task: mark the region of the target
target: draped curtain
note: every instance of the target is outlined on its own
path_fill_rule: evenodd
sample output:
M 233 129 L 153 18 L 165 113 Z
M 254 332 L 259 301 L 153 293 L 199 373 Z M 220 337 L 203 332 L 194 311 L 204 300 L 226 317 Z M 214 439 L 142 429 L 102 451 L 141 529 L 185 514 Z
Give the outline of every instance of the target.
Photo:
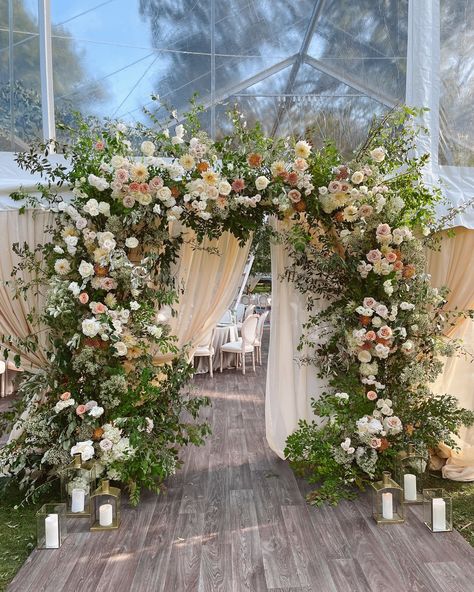
M 29 313 L 34 309 L 40 310 L 44 304 L 43 295 L 29 294 L 26 300 L 21 297 L 13 299 L 12 287 L 7 285 L 12 270 L 19 260 L 11 248 L 14 243 L 27 243 L 32 250 L 36 245 L 42 244 L 48 240 L 47 227 L 52 221 L 51 214 L 39 211 L 27 210 L 21 216 L 17 210 L 0 211 L 0 334 L 9 335 L 19 338 L 25 338 L 38 331 L 38 327 L 33 327 L 28 317 Z M 28 352 L 22 353 L 22 366 L 28 369 L 34 371 L 44 365 L 46 361 L 44 349 L 46 342 L 46 334 L 41 331 L 39 340 L 40 348 L 35 352 Z M 21 278 L 25 281 L 32 279 L 31 275 L 27 270 L 23 270 Z M 12 346 L 13 352 L 18 353 Z
M 190 354 L 202 343 L 206 342 L 207 337 L 228 308 L 236 295 L 250 250 L 251 239 L 242 247 L 234 236 L 228 232 L 223 233 L 218 239 L 206 239 L 200 244 L 196 245 L 194 233 L 187 231 L 184 244 L 181 249 L 175 272 L 178 286 L 184 291 L 176 307 L 177 315 L 171 322 L 172 332 L 178 336 L 179 347 L 191 344 Z
M 291 281 L 281 281 L 281 276 L 290 262 L 288 253 L 282 244 L 271 244 L 272 283 L 272 319 L 270 331 L 270 347 L 268 360 L 265 411 L 267 441 L 272 450 L 283 459 L 286 439 L 297 427 L 300 419 L 312 420 L 316 419 L 311 408 L 311 398 L 318 398 L 324 387 L 324 383 L 317 376 L 315 367 L 301 364 L 296 355 L 304 355 L 305 351 L 298 353 L 297 348 L 301 335 L 302 327 L 307 319 L 306 303 L 303 295 L 295 289 Z M 272 224 L 278 230 L 282 229 L 282 223 L 273 220 Z
M 446 307 L 449 310 L 459 310 L 474 309 L 474 282 L 472 278 L 472 255 L 474 251 L 474 230 L 458 227 L 455 231 L 455 237 L 449 237 L 446 233 L 442 233 L 439 251 L 431 251 L 428 255 L 428 270 L 432 277 L 432 286 L 439 287 L 445 285 L 451 289 Z M 447 333 L 447 337 L 453 339 L 461 339 L 466 352 L 466 356 L 454 357 L 446 360 L 443 374 L 438 379 L 433 387 L 436 392 L 453 394 L 458 398 L 460 406 L 474 411 L 474 361 L 474 320 L 461 318 Z M 453 450 L 441 444 L 440 449 L 441 456 L 447 459 L 442 469 L 443 476 L 450 479 L 464 481 L 474 480 L 474 427 L 462 428 L 458 441 L 459 451 Z

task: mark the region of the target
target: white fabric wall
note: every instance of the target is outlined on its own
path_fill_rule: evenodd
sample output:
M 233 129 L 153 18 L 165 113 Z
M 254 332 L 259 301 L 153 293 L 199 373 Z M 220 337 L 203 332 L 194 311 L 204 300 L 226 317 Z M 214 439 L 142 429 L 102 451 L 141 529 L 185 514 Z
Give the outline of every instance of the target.
M 304 352 L 297 352 L 302 326 L 307 320 L 307 314 L 304 296 L 294 288 L 293 283 L 279 279 L 289 262 L 288 253 L 281 244 L 271 244 L 272 281 L 272 303 L 269 357 L 268 361 L 265 410 L 267 441 L 273 451 L 283 459 L 286 439 L 297 427 L 300 419 L 312 420 L 314 416 L 311 406 L 311 399 L 318 396 L 324 387 L 324 382 L 317 377 L 315 366 L 301 365 L 297 360 L 297 355 L 304 355 Z M 281 222 L 276 226 L 281 229 Z

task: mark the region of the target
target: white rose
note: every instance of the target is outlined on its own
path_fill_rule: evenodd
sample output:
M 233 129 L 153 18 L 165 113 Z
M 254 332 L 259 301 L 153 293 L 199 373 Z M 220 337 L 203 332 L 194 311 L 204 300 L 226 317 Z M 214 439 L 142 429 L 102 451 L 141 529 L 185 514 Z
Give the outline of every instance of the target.
M 103 451 L 107 451 L 111 450 L 113 446 L 113 442 L 109 439 L 107 438 L 105 438 L 101 440 L 99 445 L 100 447 Z
M 101 323 L 95 319 L 84 319 L 82 322 L 82 333 L 88 337 L 95 337 L 101 330 Z
M 124 356 L 127 354 L 128 350 L 126 344 L 120 341 L 119 341 L 114 344 L 114 346 L 115 348 L 118 356 Z
M 82 461 L 85 462 L 89 460 L 93 457 L 95 453 L 92 440 L 83 441 L 79 442 L 71 448 L 71 456 L 74 456 L 76 454 L 81 454 Z
M 368 363 L 371 361 L 372 357 L 369 351 L 365 350 L 361 350 L 358 354 L 358 358 L 360 362 L 364 363 Z
M 93 265 L 83 260 L 82 260 L 80 265 L 79 266 L 78 270 L 81 276 L 81 277 L 86 278 L 92 276 L 94 273 L 94 269 Z
M 168 187 L 164 186 L 158 190 L 156 195 L 160 201 L 164 202 L 170 199 L 171 195 L 172 197 L 171 191 Z
M 76 236 L 71 235 L 66 237 L 65 236 L 64 242 L 65 240 L 66 245 L 70 247 L 74 247 L 77 245 L 78 241 L 78 237 Z
M 406 340 L 401 346 L 402 351 L 407 354 L 412 352 L 414 348 L 414 343 L 410 340 Z
M 149 141 L 143 141 L 141 145 L 141 149 L 142 153 L 146 156 L 151 156 L 154 154 L 155 150 L 155 146 L 153 142 Z
M 225 180 L 224 180 L 219 183 L 218 188 L 219 194 L 224 195 L 229 195 L 231 191 L 231 185 Z
M 93 406 L 89 411 L 89 415 L 94 418 L 97 418 L 104 414 L 104 408 L 100 406 L 96 405 L 97 406 Z
M 124 163 L 126 162 L 124 158 L 122 156 L 118 155 L 114 155 L 111 159 L 111 164 L 114 168 L 118 169 L 123 167 Z
M 269 182 L 269 180 L 264 176 L 260 176 L 256 179 L 255 183 L 256 189 L 259 191 L 263 190 L 268 186 Z
M 99 201 L 98 208 L 99 212 L 105 216 L 108 217 L 110 216 L 110 204 L 106 202 L 102 201 L 100 203 Z
M 139 243 L 138 239 L 134 237 L 130 237 L 125 240 L 125 245 L 129 248 L 134 248 L 138 247 Z
M 100 191 L 103 191 L 109 187 L 109 183 L 103 178 L 102 177 L 98 177 L 92 174 L 91 173 L 88 177 L 88 181 L 90 185 L 96 188 Z
M 374 149 L 369 153 L 374 161 L 379 163 L 383 161 L 384 160 L 386 155 L 383 147 L 378 147 Z
M 364 177 L 364 175 L 361 171 L 357 171 L 355 172 L 354 172 L 351 178 L 351 180 L 353 183 L 358 185 L 359 184 L 363 181 Z
M 71 282 L 68 287 L 68 290 L 70 290 L 74 296 L 78 296 L 79 295 L 81 291 L 80 287 L 77 282 Z

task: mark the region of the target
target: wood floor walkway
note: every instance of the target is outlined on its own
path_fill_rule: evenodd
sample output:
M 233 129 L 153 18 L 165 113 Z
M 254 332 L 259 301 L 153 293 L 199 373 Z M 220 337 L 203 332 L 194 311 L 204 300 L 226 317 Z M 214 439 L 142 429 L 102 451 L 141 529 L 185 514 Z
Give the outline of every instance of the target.
M 255 376 L 251 372 L 245 378 L 233 371 L 227 371 L 211 380 L 206 376 L 195 378 L 197 389 L 212 398 L 212 408 L 207 411 L 214 432 L 205 447 L 185 450 L 185 466 L 168 484 L 168 491 L 159 497 L 147 494 L 137 509 L 125 507 L 121 529 L 111 533 L 89 533 L 81 521 L 74 521 L 72 531 L 59 551 L 34 551 L 9 588 L 9 592 L 249 592 L 474 592 L 474 551 L 457 532 L 433 535 L 423 526 L 418 512 L 410 511 L 405 525 L 378 528 L 372 520 L 367 499 L 342 503 L 336 508 L 313 509 L 304 502 L 305 484 L 297 481 L 287 463 L 277 458 L 267 446 L 264 431 L 264 368 L 259 368 Z

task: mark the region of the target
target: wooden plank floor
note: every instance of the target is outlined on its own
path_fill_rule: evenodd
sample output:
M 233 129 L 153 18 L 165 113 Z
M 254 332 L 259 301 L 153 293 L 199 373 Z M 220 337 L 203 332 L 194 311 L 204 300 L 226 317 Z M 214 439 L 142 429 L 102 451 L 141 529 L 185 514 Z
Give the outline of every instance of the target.
M 206 375 L 195 378 L 196 389 L 212 398 L 212 408 L 205 411 L 213 426 L 213 434 L 203 448 L 188 448 L 184 453 L 185 467 L 168 482 L 166 493 L 160 496 L 146 494 L 139 508 L 133 509 L 125 504 L 123 523 L 119 531 L 110 533 L 89 533 L 80 519 L 70 522 L 72 532 L 58 551 L 34 551 L 9 587 L 9 592 L 244 592 L 474 592 L 474 551 L 457 532 L 433 535 L 424 527 L 418 510 L 409 512 L 407 524 L 378 528 L 370 517 L 370 505 L 366 498 L 320 509 L 310 507 L 303 501 L 307 485 L 297 481 L 287 463 L 277 458 L 266 445 L 264 429 L 265 366 L 243 377 L 232 369 L 218 375 L 212 380 Z

